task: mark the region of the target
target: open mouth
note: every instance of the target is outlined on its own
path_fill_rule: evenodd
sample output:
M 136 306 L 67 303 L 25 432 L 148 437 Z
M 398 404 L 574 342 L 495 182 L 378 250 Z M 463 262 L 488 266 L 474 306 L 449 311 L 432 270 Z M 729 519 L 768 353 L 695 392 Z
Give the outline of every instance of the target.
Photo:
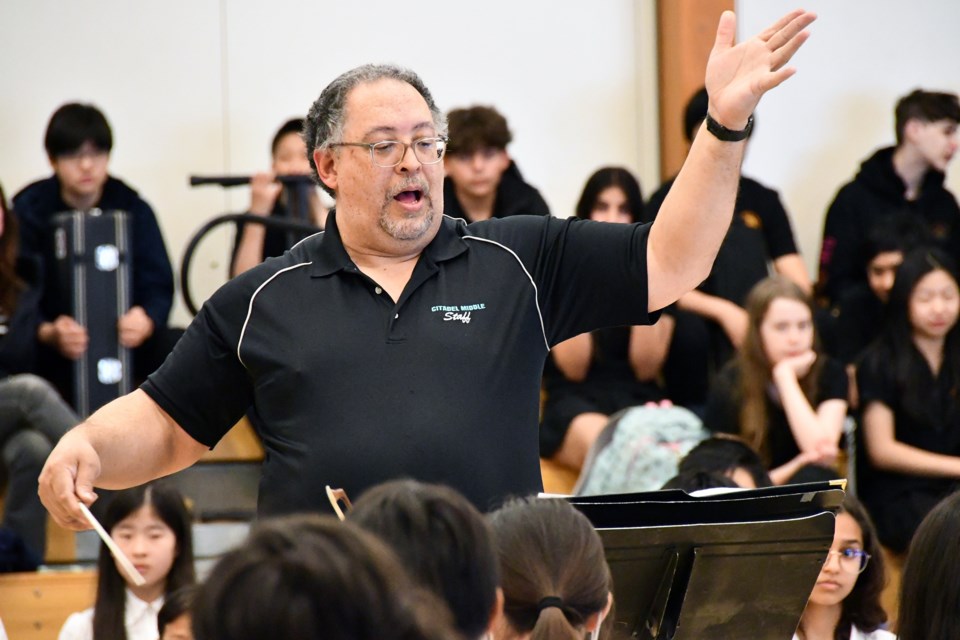
M 394 196 L 394 199 L 403 204 L 415 205 L 420 203 L 423 196 L 423 192 L 419 190 L 410 190 L 406 191 L 403 191 Z

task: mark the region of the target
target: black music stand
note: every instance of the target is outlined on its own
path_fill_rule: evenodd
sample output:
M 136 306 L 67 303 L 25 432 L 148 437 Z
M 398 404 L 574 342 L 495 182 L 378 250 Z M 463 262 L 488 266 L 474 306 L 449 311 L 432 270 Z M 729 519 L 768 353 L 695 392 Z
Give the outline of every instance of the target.
M 793 635 L 833 539 L 835 514 L 843 499 L 842 484 L 821 482 L 693 497 L 679 490 L 613 495 L 566 498 L 592 521 L 603 541 L 614 583 L 615 623 L 619 636 L 645 639 L 704 640 L 746 638 L 753 640 L 786 640 Z

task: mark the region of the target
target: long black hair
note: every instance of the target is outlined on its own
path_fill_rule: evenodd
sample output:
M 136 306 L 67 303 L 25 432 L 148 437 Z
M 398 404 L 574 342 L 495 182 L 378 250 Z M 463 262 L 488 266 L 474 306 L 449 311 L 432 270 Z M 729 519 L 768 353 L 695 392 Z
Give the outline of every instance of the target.
M 627 169 L 620 167 L 603 167 L 592 174 L 587 180 L 575 210 L 575 216 L 582 219 L 589 219 L 599 196 L 606 188 L 615 187 L 621 189 L 626 197 L 633 223 L 642 220 L 644 207 L 641 187 L 636 177 Z
M 193 558 L 191 520 L 182 495 L 174 487 L 161 483 L 150 483 L 116 493 L 107 508 L 102 521 L 103 527 L 109 532 L 123 520 L 144 506 L 152 506 L 160 520 L 174 532 L 177 545 L 175 557 L 166 579 L 164 593 L 168 595 L 180 588 L 195 582 L 195 572 Z M 108 548 L 102 543 L 98 560 L 97 594 L 93 620 L 93 640 L 123 640 L 127 638 L 124 620 L 126 596 L 126 582 L 119 572 Z
M 930 402 L 930 389 L 924 372 L 930 367 L 915 345 L 913 338 L 914 329 L 910 321 L 910 299 L 919 281 L 930 273 L 941 270 L 948 274 L 954 281 L 960 283 L 955 262 L 949 255 L 938 249 L 925 248 L 912 251 L 906 255 L 897 272 L 895 281 L 889 295 L 884 325 L 871 356 L 874 360 L 869 366 L 889 368 L 893 371 L 897 387 L 901 394 L 903 408 L 907 415 L 920 423 L 935 426 L 944 418 L 936 414 L 938 404 Z M 945 376 L 951 396 L 955 397 L 960 389 L 960 322 L 952 327 L 945 338 L 940 376 Z

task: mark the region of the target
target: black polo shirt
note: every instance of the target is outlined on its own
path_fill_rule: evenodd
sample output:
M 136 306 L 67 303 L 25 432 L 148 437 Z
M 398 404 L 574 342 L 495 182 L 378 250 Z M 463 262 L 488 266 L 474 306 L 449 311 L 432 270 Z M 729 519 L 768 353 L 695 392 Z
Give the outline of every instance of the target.
M 527 495 L 542 489 L 538 458 L 538 398 L 543 365 L 550 346 L 577 334 L 606 326 L 649 323 L 656 315 L 647 313 L 646 225 L 621 225 L 523 215 L 471 224 L 445 217 L 435 239 L 425 249 L 397 303 L 355 266 L 342 245 L 334 213 L 324 231 L 308 238 L 277 259 L 271 259 L 225 284 L 205 305 L 165 363 L 142 388 L 196 440 L 212 447 L 246 411 L 267 449 L 258 505 L 262 515 L 321 509 L 326 505 L 324 485 L 343 487 L 354 497 L 371 485 L 400 476 L 452 485 L 484 510 L 510 495 Z

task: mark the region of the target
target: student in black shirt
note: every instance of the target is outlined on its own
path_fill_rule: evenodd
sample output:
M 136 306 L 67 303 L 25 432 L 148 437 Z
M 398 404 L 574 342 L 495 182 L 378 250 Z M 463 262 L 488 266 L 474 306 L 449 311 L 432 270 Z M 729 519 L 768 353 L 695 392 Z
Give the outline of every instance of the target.
M 750 322 L 746 337 L 737 357 L 722 370 L 710 395 L 704 423 L 710 430 L 739 434 L 761 454 L 769 468 L 771 480 L 776 484 L 782 484 L 808 463 L 830 466 L 835 462 L 847 408 L 847 378 L 840 364 L 819 353 L 813 321 L 813 309 L 811 300 L 796 284 L 781 276 L 774 276 L 760 282 L 748 295 L 747 306 Z
M 865 354 L 857 369 L 861 411 L 860 427 L 862 446 L 858 446 L 858 485 L 860 496 L 873 514 L 882 543 L 896 551 L 904 551 L 923 517 L 942 498 L 958 487 L 960 472 L 960 330 L 956 327 L 960 308 L 960 291 L 955 263 L 948 255 L 936 249 L 918 249 L 907 255 L 899 269 L 889 299 L 887 320 L 881 336 Z

